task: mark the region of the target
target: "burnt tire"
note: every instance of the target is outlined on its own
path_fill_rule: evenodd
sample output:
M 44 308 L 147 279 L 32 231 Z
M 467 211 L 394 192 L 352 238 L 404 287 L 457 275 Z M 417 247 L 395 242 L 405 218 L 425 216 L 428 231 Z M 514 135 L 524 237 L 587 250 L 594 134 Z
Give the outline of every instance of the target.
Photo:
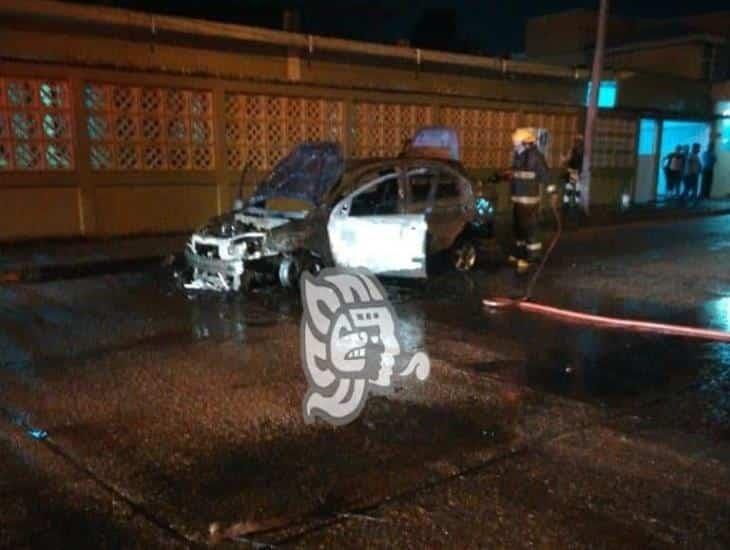
M 316 277 L 324 267 L 324 264 L 320 258 L 308 253 L 304 253 L 299 255 L 284 258 L 279 265 L 278 276 L 279 281 L 282 287 L 296 289 L 298 288 L 300 279 L 303 273 L 309 273 Z
M 285 288 L 295 288 L 297 287 L 302 270 L 300 261 L 295 257 L 286 257 L 281 260 L 278 269 L 278 279 L 281 286 Z

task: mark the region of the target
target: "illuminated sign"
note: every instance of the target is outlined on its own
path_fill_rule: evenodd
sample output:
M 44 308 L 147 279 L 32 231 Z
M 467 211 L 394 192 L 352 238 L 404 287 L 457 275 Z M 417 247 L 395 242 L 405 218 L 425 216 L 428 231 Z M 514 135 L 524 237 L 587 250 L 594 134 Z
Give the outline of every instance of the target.
M 616 81 L 611 80 L 609 81 L 601 81 L 598 96 L 598 108 L 615 108 L 617 99 L 618 86 Z M 588 82 L 585 104 L 589 104 L 592 87 L 592 83 Z

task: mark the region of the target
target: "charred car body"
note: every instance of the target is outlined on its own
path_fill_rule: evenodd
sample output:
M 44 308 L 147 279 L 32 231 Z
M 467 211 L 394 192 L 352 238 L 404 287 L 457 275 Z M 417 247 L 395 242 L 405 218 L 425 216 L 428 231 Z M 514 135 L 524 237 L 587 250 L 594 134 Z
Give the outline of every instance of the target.
M 457 269 L 468 271 L 476 263 L 479 238 L 491 235 L 493 207 L 486 198 L 475 199 L 471 182 L 459 163 L 453 159 L 453 148 L 440 148 L 445 158 L 434 158 L 434 148 L 412 146 L 410 151 L 398 158 L 345 161 L 336 143 L 301 144 L 276 166 L 245 204 L 239 204 L 232 212 L 214 219 L 193 234 L 186 248 L 186 258 L 191 271 L 191 279 L 185 286 L 190 289 L 238 290 L 247 288 L 256 279 L 274 278 L 283 286 L 295 286 L 302 271 L 316 272 L 324 266 L 363 267 L 377 274 L 404 277 L 426 277 L 427 259 L 446 254 Z

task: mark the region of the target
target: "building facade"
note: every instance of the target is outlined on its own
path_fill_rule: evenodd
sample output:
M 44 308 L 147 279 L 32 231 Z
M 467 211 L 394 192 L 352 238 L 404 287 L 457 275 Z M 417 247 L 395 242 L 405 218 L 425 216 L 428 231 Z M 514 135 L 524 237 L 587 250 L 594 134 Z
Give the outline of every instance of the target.
M 722 81 L 730 78 L 730 10 L 694 16 L 667 18 L 632 18 L 610 15 L 607 22 L 606 66 L 618 70 L 637 70 L 648 73 L 670 75 L 693 80 Z M 591 65 L 597 26 L 597 14 L 594 10 L 576 9 L 532 18 L 528 21 L 526 32 L 526 54 L 529 59 L 563 65 Z
M 458 130 L 464 165 L 480 178 L 509 165 L 512 132 L 517 126 L 537 126 L 550 130 L 549 162 L 555 167 L 582 126 L 588 74 L 584 70 L 334 39 L 41 0 L 0 1 L 0 239 L 150 234 L 186 231 L 225 209 L 293 146 L 305 140 L 339 140 L 347 155 L 359 157 L 395 155 L 419 126 L 444 123 Z M 686 117 L 709 122 L 714 115 L 710 86 L 702 82 L 632 72 L 608 73 L 619 89 L 615 107 L 601 112 L 597 134 L 592 202 L 614 205 L 623 191 L 635 192 L 640 174 L 637 150 L 642 117 Z M 501 204 L 506 206 L 506 185 L 500 185 Z

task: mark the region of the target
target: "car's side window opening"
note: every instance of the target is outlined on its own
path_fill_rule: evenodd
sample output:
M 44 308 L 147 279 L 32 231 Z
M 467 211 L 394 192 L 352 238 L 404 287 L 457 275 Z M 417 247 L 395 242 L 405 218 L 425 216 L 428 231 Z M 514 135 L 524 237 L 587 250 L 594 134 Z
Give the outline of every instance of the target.
M 398 213 L 399 198 L 398 179 L 397 173 L 393 173 L 390 177 L 388 177 L 371 188 L 353 197 L 350 207 L 350 216 L 361 216 L 390 215 Z
M 427 207 L 429 202 L 433 187 L 437 180 L 437 173 L 430 169 L 418 169 L 409 171 L 408 176 L 408 180 L 410 196 L 410 203 L 412 207 Z
M 375 169 L 371 169 L 359 176 L 358 180 L 358 188 L 367 184 L 367 183 L 386 176 L 391 175 L 396 175 L 397 171 L 395 167 L 391 166 L 382 166 Z
M 438 184 L 436 190 L 436 200 L 458 198 L 461 193 L 461 187 L 460 183 L 456 177 L 446 172 L 441 172 Z

